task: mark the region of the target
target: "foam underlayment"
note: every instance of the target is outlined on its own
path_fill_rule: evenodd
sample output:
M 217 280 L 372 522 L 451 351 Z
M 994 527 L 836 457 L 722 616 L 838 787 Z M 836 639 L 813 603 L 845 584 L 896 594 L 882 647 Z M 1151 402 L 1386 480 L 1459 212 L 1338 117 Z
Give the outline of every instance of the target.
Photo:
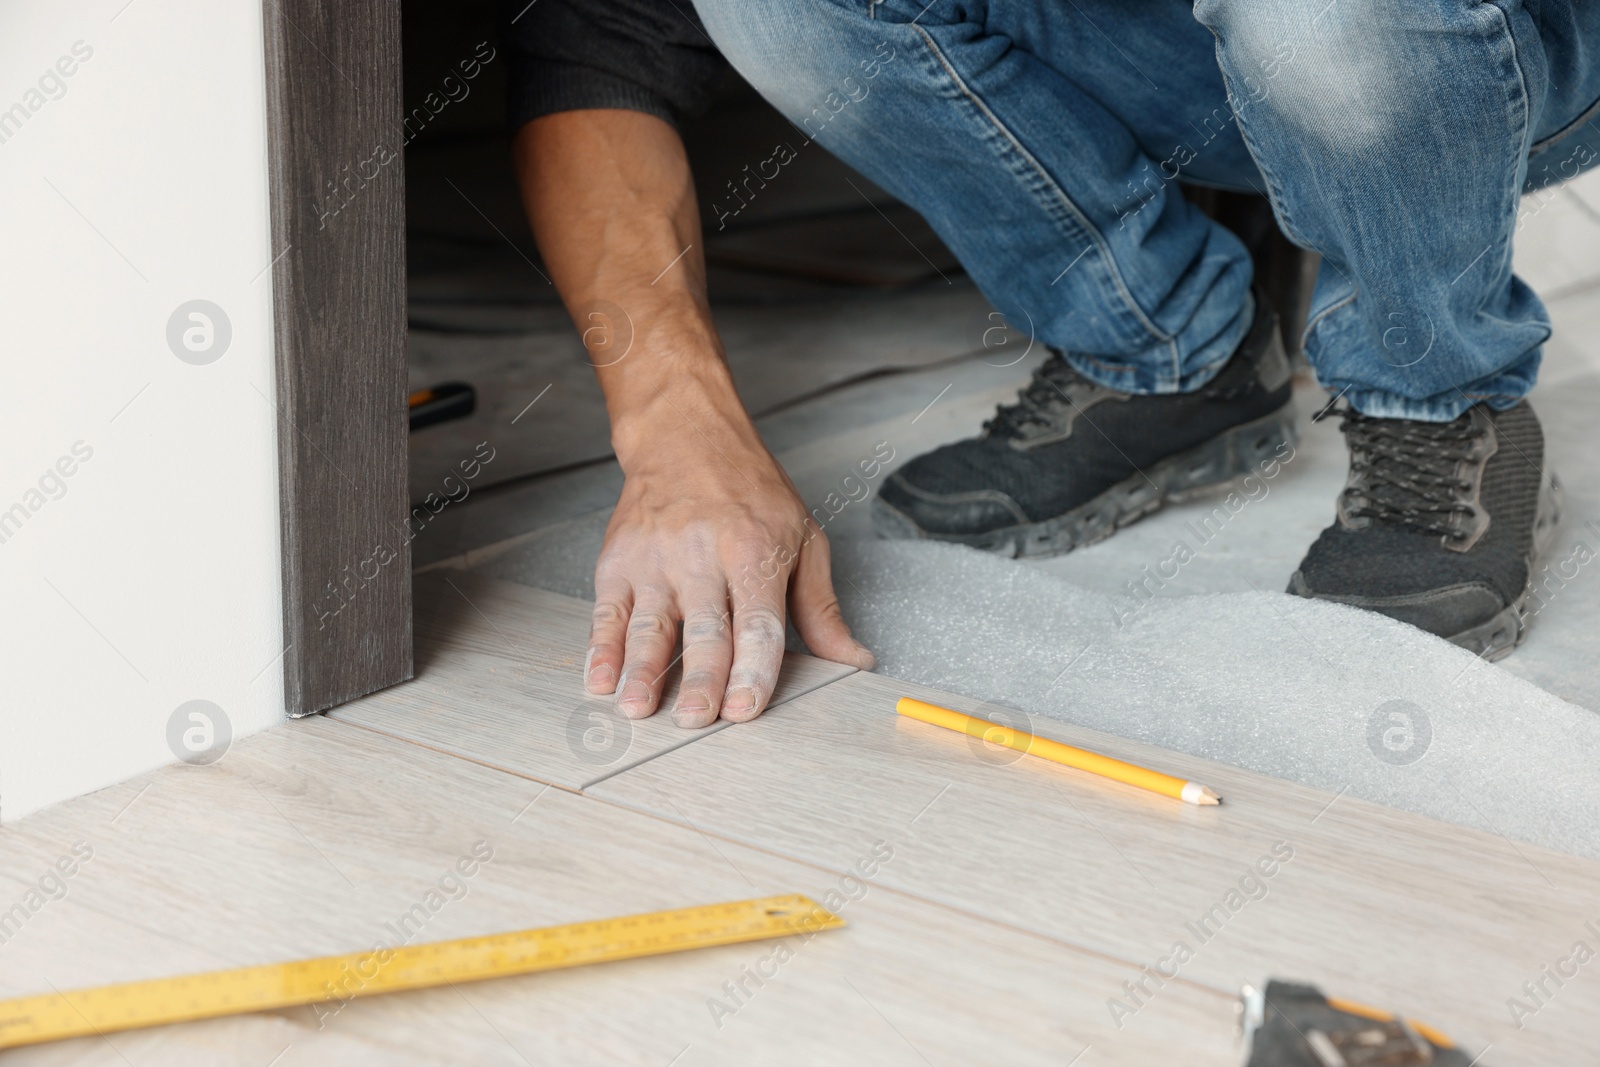
M 1115 598 L 1091 592 L 1029 566 L 960 548 L 930 543 L 853 541 L 835 545 L 835 568 L 842 601 L 856 633 L 879 657 L 879 672 L 1203 757 L 1593 858 L 1600 858 L 1600 715 L 1568 703 L 1442 640 L 1369 612 L 1267 591 L 1155 598 L 1119 627 Z

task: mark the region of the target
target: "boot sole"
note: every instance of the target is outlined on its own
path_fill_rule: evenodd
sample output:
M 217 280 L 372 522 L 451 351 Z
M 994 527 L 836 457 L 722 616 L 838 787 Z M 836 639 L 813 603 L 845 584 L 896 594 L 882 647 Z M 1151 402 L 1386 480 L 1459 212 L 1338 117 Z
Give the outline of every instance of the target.
M 1542 481 L 1537 505 L 1532 542 L 1527 560 L 1529 578 L 1521 595 L 1512 603 L 1484 622 L 1444 638 L 1491 662 L 1504 658 L 1526 640 L 1532 619 L 1527 610 L 1537 566 L 1545 557 L 1554 541 L 1564 508 L 1564 493 L 1557 478 L 1548 474 Z M 1312 595 L 1302 573 L 1297 570 L 1291 577 L 1290 592 L 1312 599 L 1333 599 Z
M 1290 402 L 1271 414 L 1230 429 L 1196 447 L 1167 458 L 1109 488 L 1087 502 L 1054 518 L 971 535 L 936 533 L 923 530 L 908 517 L 877 496 L 872 505 L 874 523 L 881 537 L 896 539 L 920 539 L 956 543 L 1015 558 L 1055 556 L 1106 539 L 1116 531 L 1160 509 L 1167 501 L 1182 501 L 1236 482 L 1270 462 L 1283 462 L 1278 452 L 1286 445 L 1293 446 L 1300 438 Z

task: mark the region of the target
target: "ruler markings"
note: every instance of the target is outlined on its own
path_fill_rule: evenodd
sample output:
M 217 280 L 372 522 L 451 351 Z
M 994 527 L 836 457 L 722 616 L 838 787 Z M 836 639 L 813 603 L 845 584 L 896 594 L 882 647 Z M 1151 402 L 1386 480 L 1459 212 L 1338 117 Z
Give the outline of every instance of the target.
M 845 926 L 844 921 L 804 895 L 785 895 L 580 923 L 126 983 L 0 1001 L 0 1048 L 144 1027 L 472 981 L 802 934 Z

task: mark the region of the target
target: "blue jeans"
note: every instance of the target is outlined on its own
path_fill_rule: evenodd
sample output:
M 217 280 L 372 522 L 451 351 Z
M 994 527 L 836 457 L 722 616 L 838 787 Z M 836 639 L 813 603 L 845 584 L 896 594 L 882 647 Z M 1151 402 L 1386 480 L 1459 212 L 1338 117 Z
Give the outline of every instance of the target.
M 1571 177 L 1600 159 L 1600 4 L 1561 0 L 917 0 L 694 0 L 710 34 L 736 68 L 798 127 L 791 151 L 813 139 L 923 214 L 1011 324 L 1064 351 L 1080 372 L 1109 387 L 1146 394 L 1190 391 L 1207 382 L 1227 360 L 1249 326 L 1252 264 L 1241 242 L 1182 198 L 1177 181 L 1267 194 L 1287 235 L 1324 257 L 1303 344 L 1323 384 L 1369 415 L 1448 421 L 1479 400 L 1506 409 L 1531 389 L 1550 324 L 1540 300 L 1511 270 L 1521 191 Z

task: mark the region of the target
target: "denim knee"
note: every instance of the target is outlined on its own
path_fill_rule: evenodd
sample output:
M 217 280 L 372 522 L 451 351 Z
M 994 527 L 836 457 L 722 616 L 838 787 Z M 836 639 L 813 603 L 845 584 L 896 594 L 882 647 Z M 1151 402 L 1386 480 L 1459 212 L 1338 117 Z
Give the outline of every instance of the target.
M 1453 109 L 1492 108 L 1496 101 L 1507 102 L 1503 110 L 1524 113 L 1546 74 L 1539 54 L 1525 54 L 1518 42 L 1530 32 L 1527 15 L 1478 0 L 1436 0 L 1432 3 L 1398 3 L 1381 0 L 1195 0 L 1194 16 L 1217 36 L 1219 61 L 1229 82 L 1231 101 L 1247 125 L 1249 109 L 1258 108 L 1305 136 L 1335 150 L 1356 151 L 1407 138 Z
M 1408 86 L 1416 60 L 1407 56 L 1407 15 L 1396 16 L 1386 0 L 1346 0 L 1331 4 L 1324 0 L 1196 0 L 1194 16 L 1217 36 L 1219 60 L 1229 84 L 1230 102 L 1246 123 L 1251 110 L 1265 110 L 1303 135 L 1342 150 L 1358 150 L 1389 139 L 1405 125 L 1408 111 L 1427 105 Z

